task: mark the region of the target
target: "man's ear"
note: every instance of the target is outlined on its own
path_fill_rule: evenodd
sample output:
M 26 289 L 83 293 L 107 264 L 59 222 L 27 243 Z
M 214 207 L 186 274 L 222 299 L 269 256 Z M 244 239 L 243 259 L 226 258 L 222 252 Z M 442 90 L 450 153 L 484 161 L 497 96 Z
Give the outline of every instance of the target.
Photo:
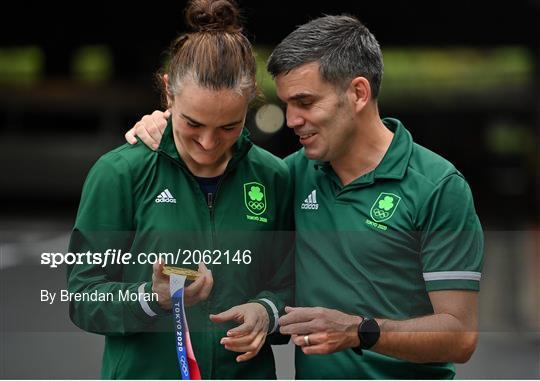
M 371 88 L 369 82 L 365 77 L 360 76 L 356 77 L 351 81 L 349 90 L 350 90 L 352 98 L 354 102 L 356 111 L 361 111 L 370 100 L 371 98 Z

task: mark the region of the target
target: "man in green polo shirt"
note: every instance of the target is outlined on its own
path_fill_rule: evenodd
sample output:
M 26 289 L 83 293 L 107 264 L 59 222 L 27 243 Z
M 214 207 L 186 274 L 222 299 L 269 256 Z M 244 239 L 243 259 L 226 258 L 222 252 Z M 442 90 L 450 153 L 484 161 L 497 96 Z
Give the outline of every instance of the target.
M 329 378 L 333 379 L 392 378 L 453 378 L 455 374 L 452 362 L 466 362 L 475 350 L 477 339 L 477 302 L 483 257 L 483 234 L 474 206 L 470 189 L 462 174 L 448 161 L 414 142 L 410 134 L 399 120 L 379 117 L 377 101 L 383 70 L 382 55 L 376 38 L 356 18 L 345 16 L 325 16 L 300 26 L 278 45 L 269 59 L 268 69 L 276 81 L 278 96 L 287 104 L 287 124 L 298 135 L 303 148 L 286 159 L 295 185 L 294 208 L 297 234 L 296 253 L 296 307 L 289 307 L 279 321 L 281 333 L 291 334 L 296 347 L 296 378 Z M 163 113 L 153 113 L 125 135 L 129 142 L 137 134 L 148 145 L 159 142 L 164 124 Z
M 278 96 L 287 104 L 287 124 L 298 135 L 303 148 L 286 159 L 295 183 L 294 205 L 297 235 L 296 254 L 296 307 L 286 309 L 287 314 L 280 318 L 280 331 L 285 334 L 291 334 L 296 345 L 296 378 L 452 378 L 455 373 L 451 362 L 467 362 L 475 348 L 477 339 L 477 298 L 483 258 L 483 234 L 473 203 L 471 192 L 462 174 L 448 161 L 413 142 L 411 135 L 399 120 L 379 117 L 377 101 L 383 70 L 382 55 L 376 38 L 356 18 L 345 16 L 324 16 L 297 28 L 276 47 L 268 61 L 268 69 L 276 81 Z

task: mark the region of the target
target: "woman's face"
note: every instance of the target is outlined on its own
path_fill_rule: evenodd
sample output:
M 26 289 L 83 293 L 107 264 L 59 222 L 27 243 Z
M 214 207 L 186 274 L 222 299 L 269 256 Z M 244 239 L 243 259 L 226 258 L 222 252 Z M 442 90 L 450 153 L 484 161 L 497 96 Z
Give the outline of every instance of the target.
M 178 95 L 168 101 L 171 107 L 173 130 L 175 143 L 180 155 L 194 174 L 201 176 L 216 176 L 222 173 L 232 155 L 232 147 L 241 133 L 244 125 L 248 107 L 248 99 L 231 89 L 215 90 L 204 88 L 190 81 L 186 81 Z

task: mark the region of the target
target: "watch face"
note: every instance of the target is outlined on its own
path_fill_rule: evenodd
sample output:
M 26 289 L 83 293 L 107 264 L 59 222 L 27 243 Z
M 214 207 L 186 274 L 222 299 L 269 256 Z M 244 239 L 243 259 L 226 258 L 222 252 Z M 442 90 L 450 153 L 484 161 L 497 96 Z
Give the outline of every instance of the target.
M 361 324 L 359 328 L 359 333 L 361 345 L 362 349 L 368 349 L 375 345 L 379 338 L 380 334 L 380 328 L 378 324 L 375 319 L 365 319 Z

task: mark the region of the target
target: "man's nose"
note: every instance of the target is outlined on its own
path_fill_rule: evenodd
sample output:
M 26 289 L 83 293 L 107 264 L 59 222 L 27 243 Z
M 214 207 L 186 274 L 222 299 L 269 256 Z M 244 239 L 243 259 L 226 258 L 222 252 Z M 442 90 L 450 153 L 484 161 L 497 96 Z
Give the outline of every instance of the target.
M 296 111 L 291 107 L 287 107 L 286 117 L 287 121 L 287 125 L 289 128 L 293 128 L 301 126 L 305 124 L 305 119 Z

